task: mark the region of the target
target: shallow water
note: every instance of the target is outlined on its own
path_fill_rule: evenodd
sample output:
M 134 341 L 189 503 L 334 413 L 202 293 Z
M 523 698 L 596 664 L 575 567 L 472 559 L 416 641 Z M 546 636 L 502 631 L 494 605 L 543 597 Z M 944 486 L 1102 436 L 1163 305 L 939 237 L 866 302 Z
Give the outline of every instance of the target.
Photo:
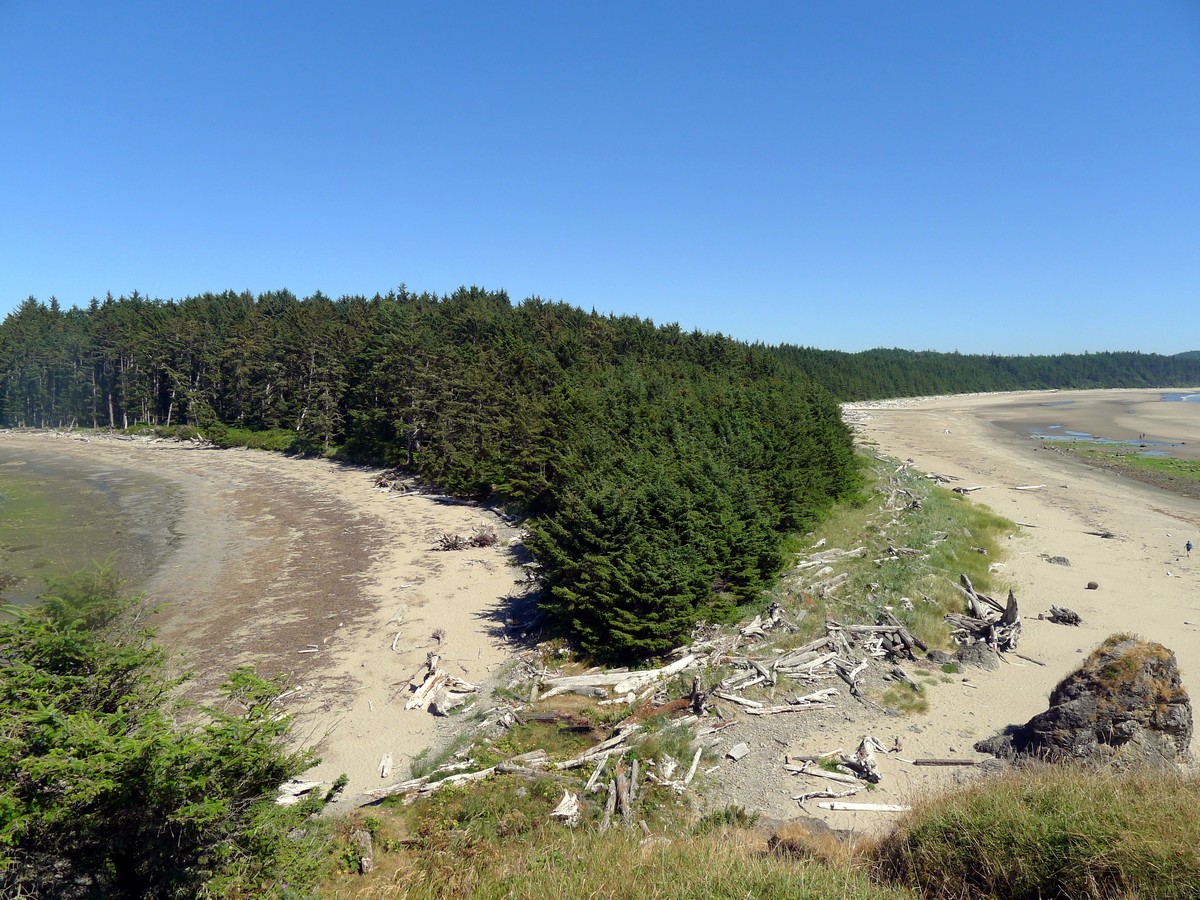
M 12 450 L 0 444 L 0 597 L 9 602 L 28 603 L 44 590 L 44 576 L 74 571 L 107 560 L 123 580 L 129 593 L 138 591 L 155 570 L 177 538 L 173 528 L 183 502 L 179 490 L 168 481 L 70 454 L 57 454 L 52 448 L 34 452 Z

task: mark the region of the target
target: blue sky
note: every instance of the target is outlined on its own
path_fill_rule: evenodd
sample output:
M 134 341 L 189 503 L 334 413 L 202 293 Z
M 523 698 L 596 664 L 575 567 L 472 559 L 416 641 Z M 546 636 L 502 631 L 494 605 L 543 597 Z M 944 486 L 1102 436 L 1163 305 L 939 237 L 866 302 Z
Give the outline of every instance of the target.
M 107 292 L 168 298 L 224 289 L 368 295 L 398 286 L 444 293 L 466 283 L 507 290 L 514 301 L 531 295 L 756 340 L 852 350 L 881 346 L 1017 354 L 1131 349 L 1168 353 L 1200 348 L 1200 4 L 1191 0 L 1128 2 L 526 3 L 0 2 L 0 315 L 30 295 L 78 306 Z

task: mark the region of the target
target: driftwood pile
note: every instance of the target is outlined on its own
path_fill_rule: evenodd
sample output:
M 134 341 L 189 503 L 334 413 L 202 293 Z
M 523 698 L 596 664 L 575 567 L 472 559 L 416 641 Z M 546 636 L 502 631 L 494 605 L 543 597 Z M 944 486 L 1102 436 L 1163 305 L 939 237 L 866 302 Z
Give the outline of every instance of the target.
M 454 551 L 475 548 L 490 547 L 496 545 L 499 539 L 495 528 L 483 523 L 471 535 L 466 537 L 455 534 L 443 534 L 439 536 L 435 549 L 442 551 Z
M 411 474 L 399 469 L 389 469 L 378 474 L 374 481 L 375 487 L 384 490 L 406 493 L 415 490 L 416 483 Z
M 410 688 L 412 695 L 405 704 L 405 709 L 428 710 L 436 715 L 445 716 L 452 710 L 464 704 L 468 695 L 477 692 L 476 686 L 455 677 L 438 668 L 441 658 L 436 652 L 431 651 L 427 655 L 426 664 L 410 681 Z
M 964 574 L 960 576 L 961 583 L 959 587 L 967 602 L 967 614 L 947 614 L 944 619 L 951 625 L 955 640 L 962 645 L 981 641 L 996 652 L 1015 650 L 1021 634 L 1021 626 L 1017 602 L 1013 593 L 1009 592 L 1006 604 L 1002 604 L 988 596 L 976 591 L 968 577 Z

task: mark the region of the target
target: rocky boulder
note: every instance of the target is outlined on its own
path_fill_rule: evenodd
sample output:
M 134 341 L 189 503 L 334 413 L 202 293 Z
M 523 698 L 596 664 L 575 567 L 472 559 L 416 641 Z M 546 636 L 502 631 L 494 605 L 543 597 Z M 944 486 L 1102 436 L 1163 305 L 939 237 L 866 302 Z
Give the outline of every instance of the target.
M 1126 766 L 1140 764 L 1171 766 L 1187 759 L 1193 731 L 1193 712 L 1182 684 L 1174 654 L 1164 646 L 1125 634 L 1113 635 L 1091 653 L 1079 670 L 1066 677 L 1050 695 L 1050 708 L 1024 724 L 976 744 L 976 750 L 1007 758 L 1027 757 L 1054 761 L 1076 760 Z

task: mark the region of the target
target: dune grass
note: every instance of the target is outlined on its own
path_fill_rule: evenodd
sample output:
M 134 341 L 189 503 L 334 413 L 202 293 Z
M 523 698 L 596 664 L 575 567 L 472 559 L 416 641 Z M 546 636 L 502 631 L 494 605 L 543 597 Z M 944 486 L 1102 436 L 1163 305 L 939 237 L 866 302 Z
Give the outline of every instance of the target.
M 638 829 L 599 830 L 592 814 L 574 831 L 552 822 L 546 814 L 561 796 L 561 786 L 549 780 L 531 783 L 506 778 L 450 792 L 407 808 L 396 806 L 378 810 L 366 825 L 376 837 L 376 870 L 366 876 L 352 875 L 349 855 L 341 876 L 328 879 L 319 896 L 349 900 L 384 898 L 536 898 L 561 896 L 599 898 L 807 898 L 811 900 L 1040 900 L 1044 898 L 1186 900 L 1200 895 L 1200 780 L 1154 773 L 1116 773 L 1062 766 L 1040 766 L 989 777 L 922 803 L 882 839 L 849 845 L 789 823 L 775 827 L 773 840 L 747 816 L 723 816 L 708 828 L 661 820 L 648 838 Z
M 1010 898 L 1014 900 L 1055 897 L 1102 898 L 1153 898 L 1171 900 L 1200 897 L 1200 780 L 1147 772 L 1121 774 L 1059 766 L 1047 766 L 1015 771 L 923 803 L 877 849 L 879 877 L 911 887 L 927 898 Z
M 867 485 L 863 502 L 838 508 L 796 552 L 800 559 L 820 549 L 866 547 L 866 556 L 832 562 L 835 572 L 850 575 L 844 583 L 825 596 L 813 596 L 804 589 L 812 579 L 810 574 L 784 575 L 779 591 L 793 608 L 803 608 L 807 614 L 797 644 L 820 633 L 826 615 L 855 622 L 872 621 L 881 608 L 889 606 L 914 634 L 933 648 L 950 646 L 944 614 L 963 611 L 963 599 L 956 586 L 960 575 L 967 574 L 976 589 L 986 594 L 1007 590 L 1007 586 L 990 565 L 1004 558 L 1009 538 L 1016 534 L 1016 527 L 983 504 L 966 499 L 906 469 L 896 472 L 895 462 L 862 457 L 863 474 Z M 886 499 L 893 484 L 919 500 L 919 509 L 887 508 Z M 905 598 L 914 608 L 906 609 Z M 902 551 L 894 555 L 889 548 Z

